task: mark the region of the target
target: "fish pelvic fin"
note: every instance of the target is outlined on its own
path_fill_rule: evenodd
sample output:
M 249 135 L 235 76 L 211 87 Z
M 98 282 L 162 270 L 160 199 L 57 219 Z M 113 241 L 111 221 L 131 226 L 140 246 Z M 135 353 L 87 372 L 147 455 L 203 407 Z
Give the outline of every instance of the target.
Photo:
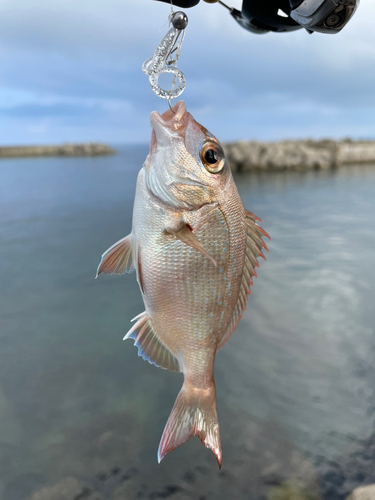
M 108 274 L 122 274 L 134 272 L 133 255 L 133 239 L 132 234 L 130 234 L 124 238 L 123 238 L 110 247 L 106 251 L 102 256 L 100 263 L 97 270 L 96 279 L 100 273 Z
M 158 454 L 158 463 L 169 453 L 189 440 L 192 436 L 197 435 L 204 445 L 212 450 L 216 458 L 220 469 L 222 462 L 222 454 L 217 413 L 216 404 L 216 391 L 214 381 L 211 387 L 207 388 L 197 388 L 185 381 L 183 386 L 176 400 L 166 425 L 159 445 Z
M 179 364 L 176 358 L 155 332 L 153 328 L 149 317 L 145 311 L 131 321 L 136 321 L 132 328 L 128 332 L 123 339 L 125 340 L 129 338 L 134 340 L 134 345 L 136 345 L 138 349 L 138 355 L 150 363 L 167 370 L 179 372 L 180 370 Z

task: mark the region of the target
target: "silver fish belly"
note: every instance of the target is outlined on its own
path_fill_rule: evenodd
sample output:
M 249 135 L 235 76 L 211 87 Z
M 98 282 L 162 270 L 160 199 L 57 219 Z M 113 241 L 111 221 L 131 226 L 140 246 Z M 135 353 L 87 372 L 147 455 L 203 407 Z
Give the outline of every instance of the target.
M 215 354 L 231 336 L 243 313 L 259 256 L 263 257 L 262 248 L 267 248 L 262 239 L 267 233 L 257 224 L 258 218 L 244 209 L 220 145 L 216 138 L 194 120 L 186 110 L 184 103 L 180 102 L 170 111 L 161 116 L 154 113 L 150 117 L 153 130 L 150 153 L 138 176 L 131 234 L 114 245 L 103 254 L 97 273 L 112 273 L 121 274 L 135 269 L 145 305 L 145 312 L 136 317 L 134 325 L 125 337 L 134 339 L 142 357 L 157 366 L 184 374 L 184 383 L 165 427 L 158 451 L 158 460 L 196 434 L 214 453 L 221 467 L 222 455 L 216 406 L 216 392 L 213 374 Z

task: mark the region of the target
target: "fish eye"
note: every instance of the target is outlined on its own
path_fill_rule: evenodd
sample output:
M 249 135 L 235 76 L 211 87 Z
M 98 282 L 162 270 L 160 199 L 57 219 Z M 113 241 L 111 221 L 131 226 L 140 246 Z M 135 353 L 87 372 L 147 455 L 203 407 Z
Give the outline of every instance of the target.
M 202 144 L 200 152 L 200 157 L 203 164 L 207 171 L 211 173 L 220 173 L 223 169 L 225 165 L 225 156 L 223 150 L 220 145 L 215 142 L 209 141 Z

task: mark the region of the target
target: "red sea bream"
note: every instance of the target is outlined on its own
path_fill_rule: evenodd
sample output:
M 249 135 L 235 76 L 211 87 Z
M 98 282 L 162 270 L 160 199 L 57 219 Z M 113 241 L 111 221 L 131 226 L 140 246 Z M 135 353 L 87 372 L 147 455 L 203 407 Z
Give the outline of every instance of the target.
M 135 323 L 125 337 L 134 339 L 140 355 L 151 363 L 162 368 L 183 373 L 184 382 L 163 432 L 158 452 L 158 460 L 196 434 L 205 446 L 211 448 L 221 467 L 222 455 L 216 406 L 216 394 L 214 378 L 214 362 L 216 353 L 229 339 L 243 314 L 259 256 L 264 257 L 262 249 L 267 247 L 261 238 L 268 235 L 257 223 L 260 219 L 244 209 L 220 143 L 186 111 L 185 103 L 181 101 L 162 115 L 151 112 L 152 134 L 150 152 L 138 176 L 131 233 L 111 247 L 103 255 L 97 273 L 121 274 L 135 270 L 146 310 L 134 319 Z

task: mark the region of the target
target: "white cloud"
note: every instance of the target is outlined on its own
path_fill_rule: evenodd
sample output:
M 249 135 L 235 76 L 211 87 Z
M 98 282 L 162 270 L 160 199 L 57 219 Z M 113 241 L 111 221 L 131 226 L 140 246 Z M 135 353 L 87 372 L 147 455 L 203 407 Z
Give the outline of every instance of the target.
M 71 0 L 31 2 L 27 0 L 3 0 L 0 21 L 0 111 L 1 115 L 0 142 L 17 142 L 58 140 L 59 134 L 67 140 L 79 140 L 90 135 L 107 140 L 148 141 L 149 127 L 148 113 L 153 109 L 164 110 L 166 104 L 151 94 L 146 77 L 140 70 L 142 62 L 152 54 L 166 31 L 165 21 L 170 10 L 169 6 L 152 0 Z M 308 34 L 303 30 L 287 34 L 254 35 L 242 30 L 221 6 L 202 3 L 188 11 L 189 25 L 179 65 L 187 76 L 187 88 L 183 96 L 195 116 L 222 139 L 233 139 L 237 137 L 278 138 L 292 136 L 374 136 L 375 86 L 375 37 L 373 26 L 375 3 L 364 0 L 347 27 L 339 35 Z M 229 4 L 239 7 L 240 0 L 233 1 Z M 29 130 L 39 131 L 31 136 Z M 50 111 L 48 118 L 43 113 Z

